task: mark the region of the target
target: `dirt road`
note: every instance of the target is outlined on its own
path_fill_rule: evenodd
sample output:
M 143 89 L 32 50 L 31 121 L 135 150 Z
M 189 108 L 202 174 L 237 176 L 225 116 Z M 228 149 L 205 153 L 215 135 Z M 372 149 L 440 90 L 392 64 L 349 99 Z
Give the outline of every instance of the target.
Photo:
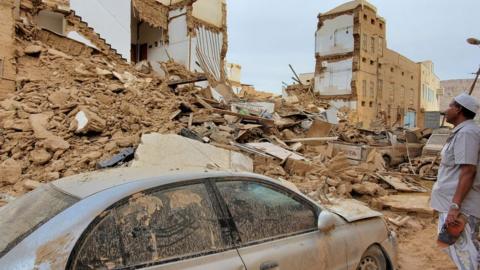
M 452 263 L 446 254 L 439 250 L 436 245 L 437 226 L 435 220 L 431 219 L 416 219 L 419 221 L 423 228 L 416 231 L 399 231 L 399 268 L 403 270 L 455 270 L 457 269 Z

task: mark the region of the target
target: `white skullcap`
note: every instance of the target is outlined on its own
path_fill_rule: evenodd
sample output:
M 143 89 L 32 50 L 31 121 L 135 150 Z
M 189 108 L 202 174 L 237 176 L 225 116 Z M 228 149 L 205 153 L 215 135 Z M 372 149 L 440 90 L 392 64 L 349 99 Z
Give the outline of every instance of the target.
M 466 93 L 463 93 L 453 99 L 462 106 L 468 110 L 476 114 L 478 111 L 480 106 L 476 99 L 470 95 Z

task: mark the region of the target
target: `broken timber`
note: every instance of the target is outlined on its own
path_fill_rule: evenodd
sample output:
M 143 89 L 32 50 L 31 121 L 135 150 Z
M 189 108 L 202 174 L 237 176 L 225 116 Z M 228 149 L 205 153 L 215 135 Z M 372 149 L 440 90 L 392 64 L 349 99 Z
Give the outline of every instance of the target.
M 254 121 L 259 123 L 265 126 L 269 127 L 273 127 L 274 125 L 274 120 L 263 118 L 255 116 L 245 115 L 240 114 L 225 110 L 217 109 L 210 109 L 211 112 L 214 113 L 230 115 L 235 116 L 242 119 L 247 120 Z

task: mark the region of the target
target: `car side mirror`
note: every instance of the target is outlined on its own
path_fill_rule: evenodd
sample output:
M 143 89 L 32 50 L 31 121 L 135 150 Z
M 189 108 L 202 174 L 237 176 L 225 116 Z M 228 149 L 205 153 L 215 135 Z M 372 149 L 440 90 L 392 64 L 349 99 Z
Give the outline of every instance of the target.
M 318 218 L 318 228 L 321 232 L 326 233 L 334 229 L 336 222 L 336 218 L 334 214 L 326 210 L 323 210 L 320 214 Z

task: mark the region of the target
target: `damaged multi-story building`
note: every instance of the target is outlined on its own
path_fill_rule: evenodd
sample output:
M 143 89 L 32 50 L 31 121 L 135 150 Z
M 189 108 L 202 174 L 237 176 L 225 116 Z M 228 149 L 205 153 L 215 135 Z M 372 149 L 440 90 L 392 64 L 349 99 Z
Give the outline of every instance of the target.
M 329 100 L 332 105 L 338 108 L 347 107 L 356 113 L 354 118 L 361 127 L 373 127 L 382 124 L 393 126 L 420 127 L 424 126 L 425 112 L 430 111 L 438 111 L 437 96 L 440 92 L 439 79 L 434 75 L 433 65 L 430 61 L 417 63 L 387 47 L 386 28 L 386 20 L 378 15 L 375 7 L 366 1 L 356 0 L 344 4 L 318 16 L 319 21 L 316 36 L 316 65 L 314 77 L 314 89 L 322 99 Z
M 54 47 L 62 49 L 67 53 L 74 55 L 80 50 L 98 51 L 117 59 L 134 64 L 146 60 L 159 75 L 165 75 L 160 63 L 173 62 L 181 65 L 191 72 L 205 74 L 212 88 L 217 83 L 226 82 L 225 59 L 228 47 L 227 26 L 227 9 L 225 0 L 28 0 L 5 0 L 0 3 L 2 23 L 0 27 L 0 40 L 2 44 L 0 51 L 0 99 L 15 90 L 15 20 L 32 21 L 38 28 L 37 39 L 47 44 L 67 40 L 71 41 L 63 48 L 57 43 Z M 72 48 L 73 44 L 80 44 L 76 48 Z

